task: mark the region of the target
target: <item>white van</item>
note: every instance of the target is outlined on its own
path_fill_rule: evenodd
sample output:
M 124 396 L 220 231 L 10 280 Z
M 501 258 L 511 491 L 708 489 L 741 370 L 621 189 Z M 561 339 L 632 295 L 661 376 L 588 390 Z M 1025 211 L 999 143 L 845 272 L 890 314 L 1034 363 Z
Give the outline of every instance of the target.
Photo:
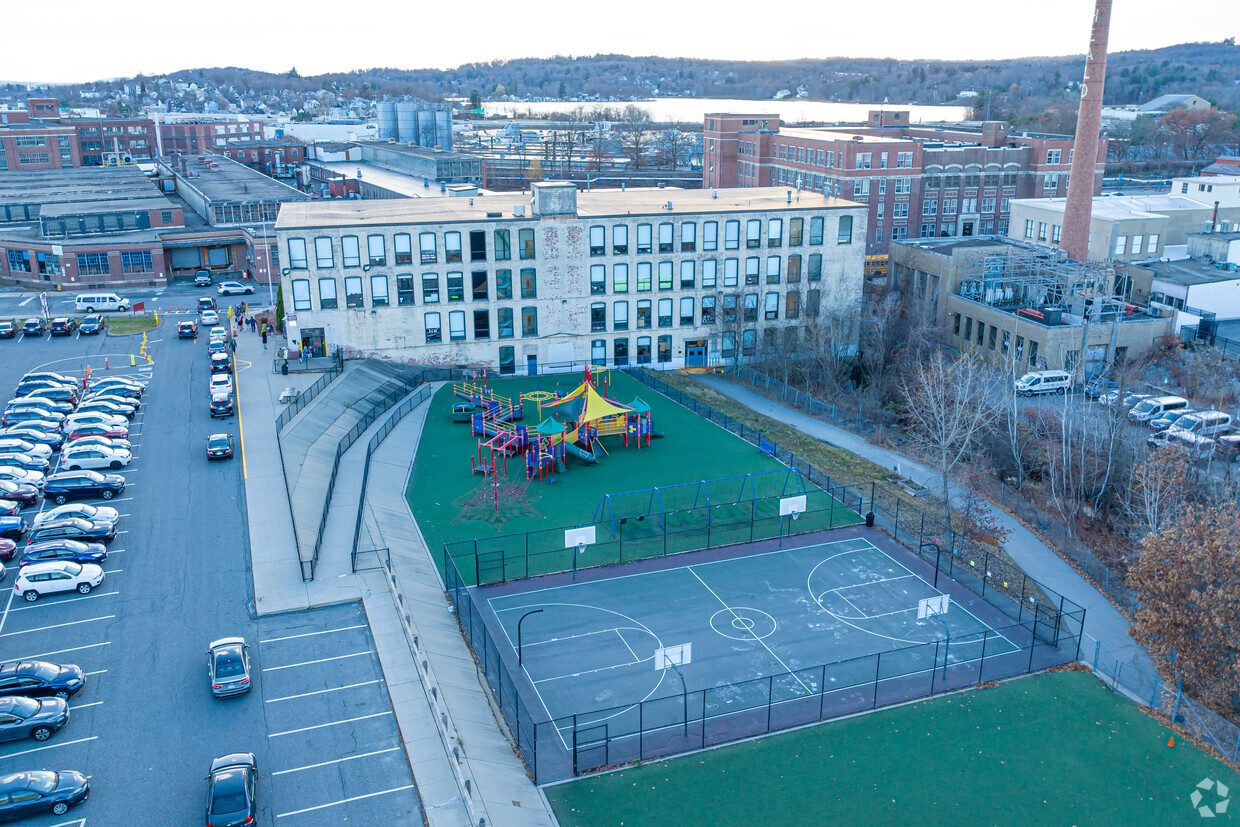
M 1035 394 L 1054 393 L 1062 394 L 1071 389 L 1071 376 L 1067 371 L 1059 370 L 1043 370 L 1030 372 L 1025 374 L 1015 381 L 1015 391 L 1017 395 L 1028 396 Z
M 1174 411 L 1187 409 L 1189 404 L 1187 399 L 1174 396 L 1163 396 L 1144 399 L 1131 408 L 1128 414 L 1129 421 L 1136 423 L 1147 423 L 1167 413 Z
M 1182 431 L 1205 437 L 1212 437 L 1225 433 L 1231 429 L 1232 419 L 1229 414 L 1218 411 L 1203 411 L 1182 417 L 1171 426 L 1170 430 L 1177 431 Z
M 100 312 L 108 311 L 125 312 L 130 310 L 131 306 L 130 301 L 114 293 L 82 293 L 75 298 L 75 307 L 77 311 L 90 314 Z

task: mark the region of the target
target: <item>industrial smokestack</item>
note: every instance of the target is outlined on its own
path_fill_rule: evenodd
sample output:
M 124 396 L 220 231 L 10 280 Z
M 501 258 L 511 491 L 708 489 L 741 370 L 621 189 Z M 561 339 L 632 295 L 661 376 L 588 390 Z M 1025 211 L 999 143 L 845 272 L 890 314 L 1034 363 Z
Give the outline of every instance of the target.
M 1088 257 L 1089 237 L 1100 134 L 1100 130 L 1112 0 L 1096 0 L 1095 12 L 1081 89 L 1081 95 L 1060 246 L 1072 260 L 1084 262 Z

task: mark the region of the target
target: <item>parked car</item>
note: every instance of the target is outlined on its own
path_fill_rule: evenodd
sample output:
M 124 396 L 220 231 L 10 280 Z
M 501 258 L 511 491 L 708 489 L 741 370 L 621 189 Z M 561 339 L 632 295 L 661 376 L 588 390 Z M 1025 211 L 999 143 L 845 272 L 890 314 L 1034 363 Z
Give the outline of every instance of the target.
M 146 385 L 140 382 L 133 381 L 119 377 L 106 377 L 101 379 L 93 380 L 88 387 L 89 393 L 99 393 L 106 390 L 114 393 L 131 390 L 136 391 L 139 396 L 145 391 Z
M 209 646 L 207 653 L 209 680 L 214 697 L 218 698 L 247 693 L 251 690 L 249 648 L 243 637 L 229 637 L 214 641 Z
M 3 427 L 6 431 L 18 429 L 27 431 L 40 432 L 59 432 L 61 429 L 62 421 L 50 420 L 36 418 L 32 419 L 26 419 L 20 414 L 14 418 L 20 420 L 10 423 L 4 423 Z
M 45 481 L 45 475 L 41 472 L 22 469 L 10 466 L 0 466 L 0 479 L 21 483 L 26 483 L 41 488 Z
M 0 537 L 16 541 L 21 539 L 26 530 L 26 524 L 24 519 L 19 516 L 0 516 Z
M 60 384 L 38 380 L 24 382 L 17 389 L 15 395 L 19 397 L 36 397 L 61 402 L 65 402 L 72 405 L 76 404 L 80 395 L 76 386 Z
M 72 441 L 85 436 L 103 436 L 111 438 L 119 438 L 128 439 L 129 432 L 127 427 L 102 424 L 81 424 L 65 434 L 66 439 Z
M 0 452 L 24 453 L 33 456 L 41 456 L 47 458 L 51 456 L 53 452 L 50 446 L 31 442 L 21 439 L 4 436 L 0 436 Z
M 216 373 L 211 376 L 209 386 L 209 390 L 212 395 L 219 393 L 232 393 L 234 389 L 232 376 L 228 373 Z
M 210 271 L 203 269 L 196 270 L 194 281 L 195 286 L 210 286 L 212 282 L 212 277 Z
M 16 550 L 17 544 L 14 540 L 0 539 L 0 561 L 7 562 L 11 561 L 16 555 Z
M 71 431 L 83 425 L 105 425 L 128 428 L 129 423 L 125 416 L 97 411 L 87 411 L 72 414 L 65 419 L 62 427 L 63 431 Z
M 58 664 L 34 660 L 0 662 L 0 696 L 51 697 L 67 699 L 81 690 L 85 685 L 85 675 L 79 666 L 71 664 Z
M 17 330 L 16 323 L 10 320 L 0 321 L 0 338 L 15 338 Z
M 44 541 L 30 544 L 24 551 L 19 565 L 24 566 L 32 563 L 65 560 L 77 563 L 86 563 L 101 564 L 107 560 L 108 554 L 104 544 L 65 539 L 61 540 Z
M 129 450 L 110 448 L 98 445 L 74 445 L 63 452 L 61 457 L 62 465 L 69 470 L 78 470 L 86 468 L 95 469 L 105 468 L 113 470 L 118 470 L 130 463 L 132 456 Z M 4 457 L 0 454 L 0 464 Z
M 0 497 L 18 502 L 24 507 L 35 504 L 38 500 L 40 495 L 38 487 L 32 484 L 0 479 Z
M 27 534 L 28 543 L 37 543 L 55 540 L 73 540 L 85 542 L 111 543 L 116 537 L 116 523 L 91 521 L 78 518 L 67 518 L 43 523 L 30 529 Z
M 0 466 L 7 466 L 36 471 L 46 474 L 50 466 L 49 460 L 44 457 L 38 457 L 20 453 L 6 452 L 0 454 Z
M 82 595 L 87 595 L 104 581 L 104 573 L 101 567 L 95 564 L 82 564 L 64 561 L 30 563 L 20 569 L 14 582 L 14 591 L 27 602 L 35 602 L 43 596 L 75 591 Z
M 57 816 L 63 816 L 73 807 L 86 801 L 89 796 L 89 780 L 80 772 L 65 770 L 56 771 L 42 770 L 33 770 L 8 774 L 0 777 L 0 818 L 5 820 L 16 819 L 49 812 Z
M 115 449 L 121 449 L 132 451 L 132 447 L 128 439 L 122 438 L 113 438 L 102 436 L 83 436 L 65 443 L 62 450 L 72 447 L 91 445 L 95 445 Z
M 22 423 L 51 422 L 53 430 L 59 428 L 64 419 L 65 415 L 37 408 L 26 407 L 22 408 L 6 410 L 0 420 L 5 427 Z
M 135 396 L 123 396 L 112 392 L 108 389 L 103 389 L 97 392 L 86 395 L 79 405 L 79 408 L 90 403 L 97 402 L 108 402 L 123 407 L 129 407 L 136 411 L 141 408 L 141 400 Z
M 1104 406 L 1113 407 L 1118 403 L 1121 408 L 1126 407 L 1130 409 L 1139 402 L 1145 399 L 1150 398 L 1151 394 L 1131 393 L 1126 394 L 1121 397 L 1119 391 L 1109 391 L 1100 395 L 1097 399 L 1097 403 Z
M 75 320 L 65 317 L 59 317 L 51 320 L 49 328 L 50 334 L 52 336 L 72 335 L 78 328 L 78 324 Z
M 1128 413 L 1129 421 L 1135 423 L 1147 423 L 1168 413 L 1179 410 L 1186 410 L 1189 406 L 1188 400 L 1178 396 L 1162 396 L 1143 399 L 1131 408 Z
M 76 413 L 98 412 L 129 419 L 133 419 L 137 411 L 137 406 L 130 401 L 113 400 L 97 397 L 85 401 L 76 409 Z
M 214 311 L 217 307 L 214 297 L 209 296 L 199 297 L 197 304 L 197 310 L 201 313 L 209 310 Z
M 1106 392 L 1118 390 L 1120 385 L 1117 381 L 1100 377 L 1095 377 L 1086 384 L 1084 391 L 1087 397 L 1094 399 Z
M 208 436 L 207 447 L 207 456 L 209 460 L 231 458 L 233 455 L 233 443 L 231 434 L 225 433 L 220 433 Z
M 1215 440 L 1173 427 L 1153 434 L 1147 438 L 1147 444 L 1153 447 L 1167 447 L 1184 452 L 1194 459 L 1202 459 L 1212 454 L 1216 446 Z
M 219 317 L 216 311 L 208 309 L 209 310 L 202 310 L 200 314 L 200 320 L 203 325 L 214 325 L 219 323 Z
M 29 423 L 23 423 L 16 426 L 0 429 L 0 437 L 9 438 L 15 438 L 40 445 L 45 445 L 54 450 L 58 449 L 63 441 L 63 437 L 60 433 L 58 427 L 48 431 L 25 426 Z
M 43 489 L 45 498 L 61 506 L 72 499 L 97 498 L 109 500 L 124 492 L 125 480 L 123 476 L 112 474 L 104 474 L 89 470 L 81 470 L 53 474 L 48 477 Z
M 226 341 L 222 339 L 212 339 L 208 344 L 208 354 L 209 360 L 217 354 L 227 354 L 229 351 L 229 347 Z
M 1182 418 L 1173 426 L 1174 430 L 1186 431 L 1202 437 L 1214 437 L 1228 432 L 1231 428 L 1232 418 L 1229 414 L 1219 411 L 1211 410 L 1209 411 L 1200 411 Z
M 225 281 L 216 286 L 217 292 L 221 295 L 247 295 L 254 294 L 255 290 L 253 286 L 234 281 Z
M 0 516 L 12 516 L 17 515 L 23 507 L 23 504 L 15 500 L 0 498 Z M 1 555 L 0 559 L 4 559 Z
M 212 827 L 229 827 L 253 824 L 256 818 L 257 808 L 256 796 L 257 766 L 255 756 L 250 753 L 238 753 L 223 756 L 212 761 L 208 777 L 206 823 Z
M 212 354 L 211 359 L 210 369 L 212 373 L 228 372 L 232 372 L 232 364 L 230 355 L 226 352 Z
M 1196 412 L 1196 410 L 1191 408 L 1184 408 L 1182 409 L 1170 411 L 1154 419 L 1152 419 L 1147 423 L 1152 430 L 1157 431 L 1164 430 L 1172 425 L 1181 418 L 1185 416 Z
M 195 339 L 197 335 L 197 326 L 195 322 L 191 321 L 183 321 L 178 324 L 178 338 L 183 339 Z
M 28 336 L 42 336 L 46 330 L 43 321 L 38 318 L 28 318 L 24 323 L 22 329 L 23 337 Z
M 1215 451 L 1222 458 L 1229 462 L 1235 462 L 1240 460 L 1240 435 L 1225 434 L 1217 437 Z
M 214 418 L 231 416 L 234 415 L 234 404 L 232 394 L 227 392 L 221 393 L 215 393 L 213 392 L 211 396 L 210 409 L 210 415 Z M 0 462 L 2 462 L 2 456 L 0 456 Z
M 83 318 L 79 325 L 79 331 L 80 335 L 97 335 L 107 326 L 104 318 L 99 315 L 90 315 Z
M 69 722 L 70 714 L 66 701 L 57 697 L 38 699 L 21 696 L 0 697 L 0 740 L 7 741 L 31 738 L 37 741 L 46 741 Z
M 85 503 L 78 502 L 58 506 L 41 512 L 33 518 L 32 525 L 36 526 L 51 521 L 70 518 L 79 518 L 99 522 L 107 522 L 115 524 L 119 521 L 120 516 L 117 509 L 105 506 L 96 506 Z
M 25 373 L 22 378 L 23 381 L 32 380 L 48 380 L 71 385 L 75 384 L 76 380 L 71 376 L 57 372 L 51 371 L 45 371 L 33 370 Z
M 73 404 L 66 400 L 58 400 L 43 396 L 32 395 L 28 396 L 17 397 L 9 401 L 6 405 L 6 409 L 15 409 L 25 407 L 37 407 L 67 415 L 75 409 Z

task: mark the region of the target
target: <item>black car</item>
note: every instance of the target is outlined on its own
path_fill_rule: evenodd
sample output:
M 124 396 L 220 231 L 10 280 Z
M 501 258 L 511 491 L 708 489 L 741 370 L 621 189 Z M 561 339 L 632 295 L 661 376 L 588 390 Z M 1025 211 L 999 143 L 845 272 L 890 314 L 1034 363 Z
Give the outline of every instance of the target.
M 89 543 L 72 540 L 54 540 L 45 542 L 33 543 L 27 546 L 19 563 L 22 566 L 35 562 L 59 561 L 64 560 L 79 563 L 88 563 L 101 564 L 106 561 L 108 554 L 105 546 L 99 543 Z
M 39 491 L 37 487 L 29 483 L 24 483 L 7 480 L 0 480 L 0 497 L 18 502 L 23 506 L 35 505 L 39 498 Z
M 47 812 L 60 816 L 65 814 L 73 807 L 86 801 L 89 795 L 89 782 L 85 776 L 75 771 L 34 770 L 14 773 L 0 777 L 0 819 L 9 820 Z
M 15 390 L 15 397 L 37 397 L 62 402 L 76 403 L 78 396 L 77 387 L 43 380 L 29 380 L 21 383 Z
M 45 741 L 68 723 L 70 716 L 66 701 L 59 698 L 36 699 L 18 696 L 0 698 L 0 740 L 6 741 L 30 738 L 39 741 Z
M 102 316 L 96 315 L 92 315 L 84 317 L 79 326 L 79 333 L 82 335 L 95 335 L 101 332 L 106 326 L 106 322 Z
M 49 462 L 46 458 L 31 456 L 26 454 L 5 452 L 0 454 L 0 466 L 14 467 L 37 471 L 46 474 L 50 466 Z
M 17 330 L 15 322 L 9 320 L 0 321 L 0 338 L 14 338 Z
M 89 384 L 89 393 L 93 395 L 104 393 L 129 397 L 141 397 L 146 387 L 139 383 L 122 380 L 118 378 L 105 378 Z
M 47 662 L 30 660 L 0 663 L 0 696 L 50 697 L 54 696 L 66 699 L 80 691 L 85 685 L 83 670 L 77 665 L 60 665 Z
M 211 355 L 211 359 L 210 370 L 212 374 L 219 373 L 227 373 L 232 372 L 232 363 L 229 354 L 225 353 L 216 353 Z
M 232 394 L 228 393 L 216 393 L 212 395 L 210 405 L 210 415 L 214 418 L 232 416 L 234 413 L 234 403 Z M 0 455 L 0 464 L 2 464 L 2 455 Z
M 51 336 L 70 335 L 77 330 L 78 324 L 75 320 L 65 317 L 61 317 L 52 319 L 49 328 Z
M 195 322 L 191 321 L 183 321 L 178 324 L 178 339 L 195 339 L 197 335 L 197 326 Z
M 111 499 L 121 494 L 125 486 L 125 477 L 114 474 L 103 474 L 89 470 L 76 471 L 53 474 L 47 477 L 44 486 L 44 498 L 60 505 L 72 499 L 95 498 Z
M 23 336 L 41 336 L 45 333 L 45 328 L 42 320 L 38 318 L 29 318 L 24 323 L 22 329 Z
M 201 269 L 196 272 L 194 280 L 195 286 L 210 286 L 212 283 L 212 279 L 210 271 Z
M 9 516 L 0 516 L 0 537 L 13 540 L 19 540 L 26 531 L 26 524 L 24 519 L 19 516 Z
M 231 434 L 225 433 L 220 433 L 209 436 L 207 446 L 207 456 L 209 460 L 231 458 L 233 455 L 233 442 Z
M 0 435 L 17 438 L 36 444 L 47 445 L 57 451 L 63 442 L 63 436 L 58 429 L 48 430 L 30 427 L 25 424 L 0 429 Z
M 30 529 L 27 534 L 27 541 L 31 544 L 55 540 L 75 540 L 81 542 L 91 542 L 110 543 L 116 538 L 116 528 L 115 523 L 90 521 L 79 518 L 69 518 L 44 523 Z
M 223 756 L 212 761 L 207 779 L 208 785 L 206 824 L 210 827 L 236 827 L 253 824 L 256 818 L 256 791 L 257 769 L 255 755 L 248 753 L 239 753 Z

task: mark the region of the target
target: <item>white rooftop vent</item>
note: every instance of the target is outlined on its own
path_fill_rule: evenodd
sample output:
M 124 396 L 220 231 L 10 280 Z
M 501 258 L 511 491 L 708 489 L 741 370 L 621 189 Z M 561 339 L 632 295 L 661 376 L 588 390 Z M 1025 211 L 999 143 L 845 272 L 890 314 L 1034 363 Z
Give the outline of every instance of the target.
M 512 212 L 514 217 L 525 217 L 525 205 L 520 204 L 518 205 L 514 205 Z

